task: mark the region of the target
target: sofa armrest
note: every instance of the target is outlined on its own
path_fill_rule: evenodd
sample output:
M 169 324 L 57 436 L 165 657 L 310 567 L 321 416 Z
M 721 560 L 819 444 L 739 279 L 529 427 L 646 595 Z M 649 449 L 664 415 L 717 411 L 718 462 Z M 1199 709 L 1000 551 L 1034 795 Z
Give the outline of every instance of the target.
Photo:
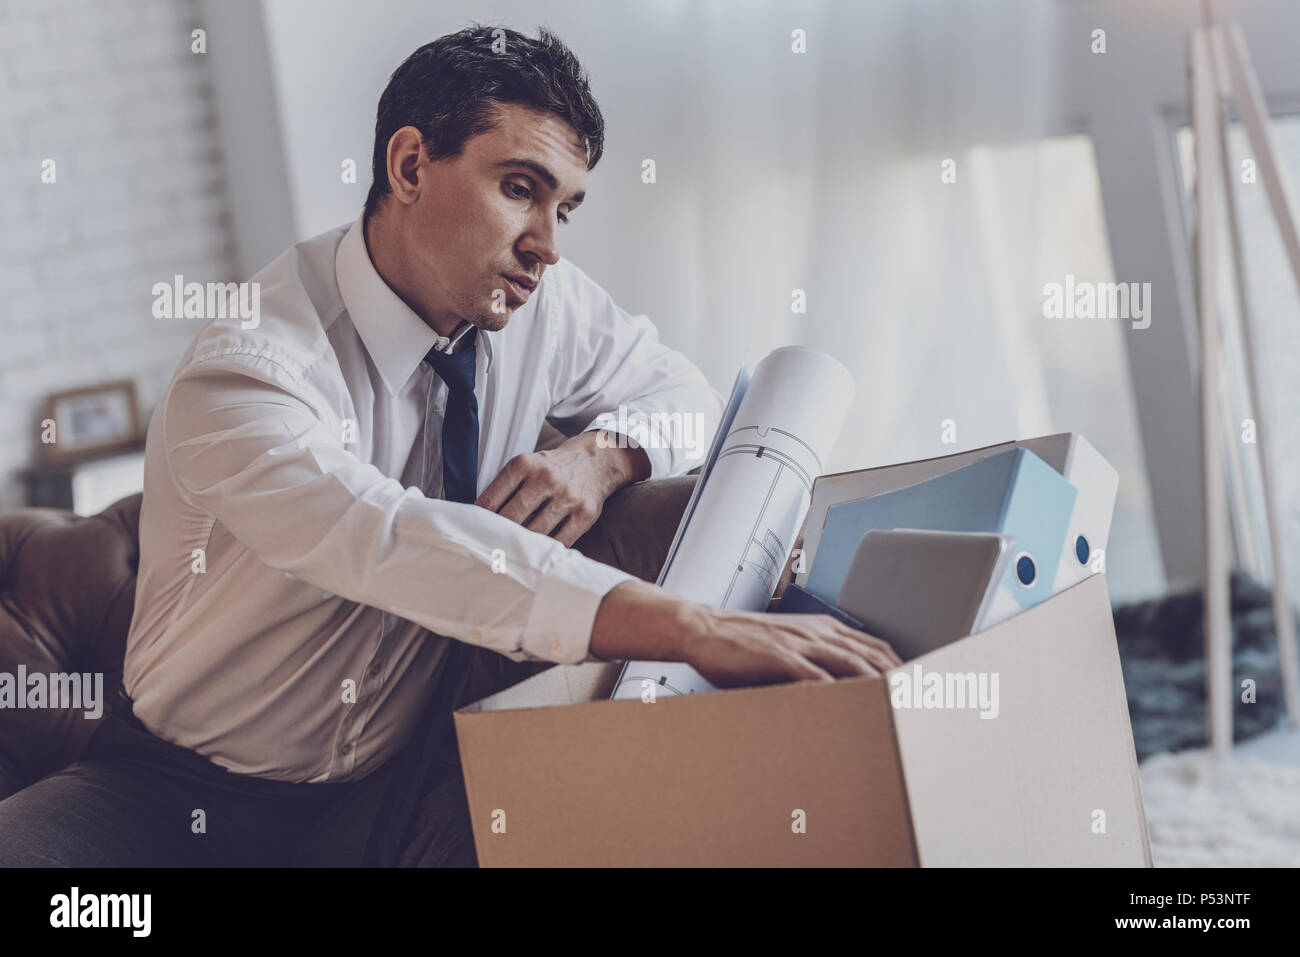
M 609 497 L 597 522 L 575 543 L 575 547 L 588 557 L 621 569 L 651 583 L 656 582 L 678 526 L 698 479 L 696 474 L 637 482 L 622 488 Z
M 663 479 L 645 480 L 623 487 L 608 498 L 597 522 L 573 546 L 588 557 L 623 570 L 651 583 L 656 582 L 679 523 L 695 487 L 701 469 L 697 468 L 686 475 Z M 543 426 L 536 446 L 537 450 L 552 449 L 567 439 L 567 435 L 547 422 Z
M 4 710 L 0 724 L 0 799 L 76 758 L 111 707 L 112 697 L 120 685 L 126 637 L 132 615 L 138 555 L 137 537 L 141 495 L 121 500 L 94 517 L 80 517 L 67 510 L 28 507 L 0 515 L 0 575 L 4 584 L 0 612 L 0 671 L 17 676 L 20 665 L 28 675 L 64 672 L 102 674 L 100 718 L 85 718 L 86 709 L 41 708 Z

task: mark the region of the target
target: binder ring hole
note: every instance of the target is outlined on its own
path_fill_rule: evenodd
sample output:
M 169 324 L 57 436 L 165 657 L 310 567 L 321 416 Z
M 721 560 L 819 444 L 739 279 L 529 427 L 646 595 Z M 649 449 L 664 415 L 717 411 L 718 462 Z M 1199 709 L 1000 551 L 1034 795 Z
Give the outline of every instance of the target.
M 1021 552 L 1016 556 L 1015 564 L 1016 576 L 1021 585 L 1027 588 L 1032 586 L 1036 580 L 1036 565 L 1032 556 L 1025 552 Z
M 1090 546 L 1086 538 L 1082 535 L 1078 535 L 1075 544 L 1075 552 L 1077 560 L 1081 564 L 1087 564 L 1090 556 L 1091 551 Z

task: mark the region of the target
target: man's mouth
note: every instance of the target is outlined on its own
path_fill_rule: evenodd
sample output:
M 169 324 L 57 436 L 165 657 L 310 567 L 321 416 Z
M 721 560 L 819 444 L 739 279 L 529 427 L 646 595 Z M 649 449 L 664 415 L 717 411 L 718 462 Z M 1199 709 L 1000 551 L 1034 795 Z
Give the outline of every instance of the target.
M 537 283 L 536 279 L 524 276 L 502 274 L 512 294 L 521 304 L 527 301 Z

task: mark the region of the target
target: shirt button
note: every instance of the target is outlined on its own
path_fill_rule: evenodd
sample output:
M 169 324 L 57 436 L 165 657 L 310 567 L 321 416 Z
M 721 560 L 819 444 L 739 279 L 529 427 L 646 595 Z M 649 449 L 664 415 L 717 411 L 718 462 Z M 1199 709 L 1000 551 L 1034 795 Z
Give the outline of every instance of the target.
M 434 402 L 433 408 L 434 412 L 440 414 L 443 412 L 443 403 L 439 400 Z
M 345 756 L 351 753 L 353 746 L 351 742 L 347 742 L 342 745 L 340 749 L 340 753 Z
M 560 640 L 556 639 L 551 641 L 550 648 L 551 652 L 556 656 L 560 656 L 564 650 L 564 646 Z
M 482 642 L 482 633 L 481 629 L 477 628 L 473 628 L 471 631 L 471 636 L 474 642 Z

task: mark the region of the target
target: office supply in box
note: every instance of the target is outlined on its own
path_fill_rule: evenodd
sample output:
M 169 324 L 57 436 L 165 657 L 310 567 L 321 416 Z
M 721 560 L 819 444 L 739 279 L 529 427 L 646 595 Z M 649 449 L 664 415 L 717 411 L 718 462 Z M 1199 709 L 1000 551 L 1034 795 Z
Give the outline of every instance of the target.
M 659 578 L 658 585 L 678 598 L 726 609 L 760 611 L 767 609 L 808 507 L 813 482 L 838 437 L 854 391 L 852 376 L 836 358 L 803 346 L 785 346 L 772 351 L 756 367 L 751 378 L 740 372 L 726 414 Z M 628 661 L 612 696 L 636 700 L 647 693 L 647 681 L 672 695 L 712 691 L 715 687 L 685 662 Z
M 1067 432 L 996 444 L 967 451 L 903 463 L 821 475 L 815 481 L 803 529 L 803 564 L 795 582 L 806 588 L 812 563 L 816 557 L 830 507 L 908 486 L 1019 447 L 1033 452 L 1075 486 L 1077 494 L 1052 591 L 1060 591 L 1073 581 L 1104 570 L 1104 558 L 1118 485 L 1118 473 L 1080 433 Z
M 808 592 L 796 584 L 790 583 L 783 592 L 774 611 L 783 614 L 828 614 L 850 627 L 859 630 L 868 630 L 863 623 L 840 607 L 826 602 Z
M 1015 550 L 1011 535 L 910 529 L 870 530 L 862 538 L 838 596 L 837 607 L 860 623 L 865 631 L 890 643 L 903 661 L 908 661 L 982 629 Z
M 821 539 L 805 588 L 825 601 L 836 601 L 863 535 L 873 529 L 909 528 L 1005 534 L 1015 538 L 1016 552 L 982 621 L 986 625 L 1001 621 L 1050 597 L 1076 495 L 1074 487 L 1060 474 L 1026 449 L 1012 449 L 898 490 L 832 506 L 827 513 Z
M 1092 574 L 1104 570 L 1104 556 L 1118 488 L 1118 473 L 1094 446 L 1080 435 L 1071 433 L 1067 445 L 1062 473 L 1078 492 L 1072 513 L 1053 588 L 1054 592 L 1062 590 Z

